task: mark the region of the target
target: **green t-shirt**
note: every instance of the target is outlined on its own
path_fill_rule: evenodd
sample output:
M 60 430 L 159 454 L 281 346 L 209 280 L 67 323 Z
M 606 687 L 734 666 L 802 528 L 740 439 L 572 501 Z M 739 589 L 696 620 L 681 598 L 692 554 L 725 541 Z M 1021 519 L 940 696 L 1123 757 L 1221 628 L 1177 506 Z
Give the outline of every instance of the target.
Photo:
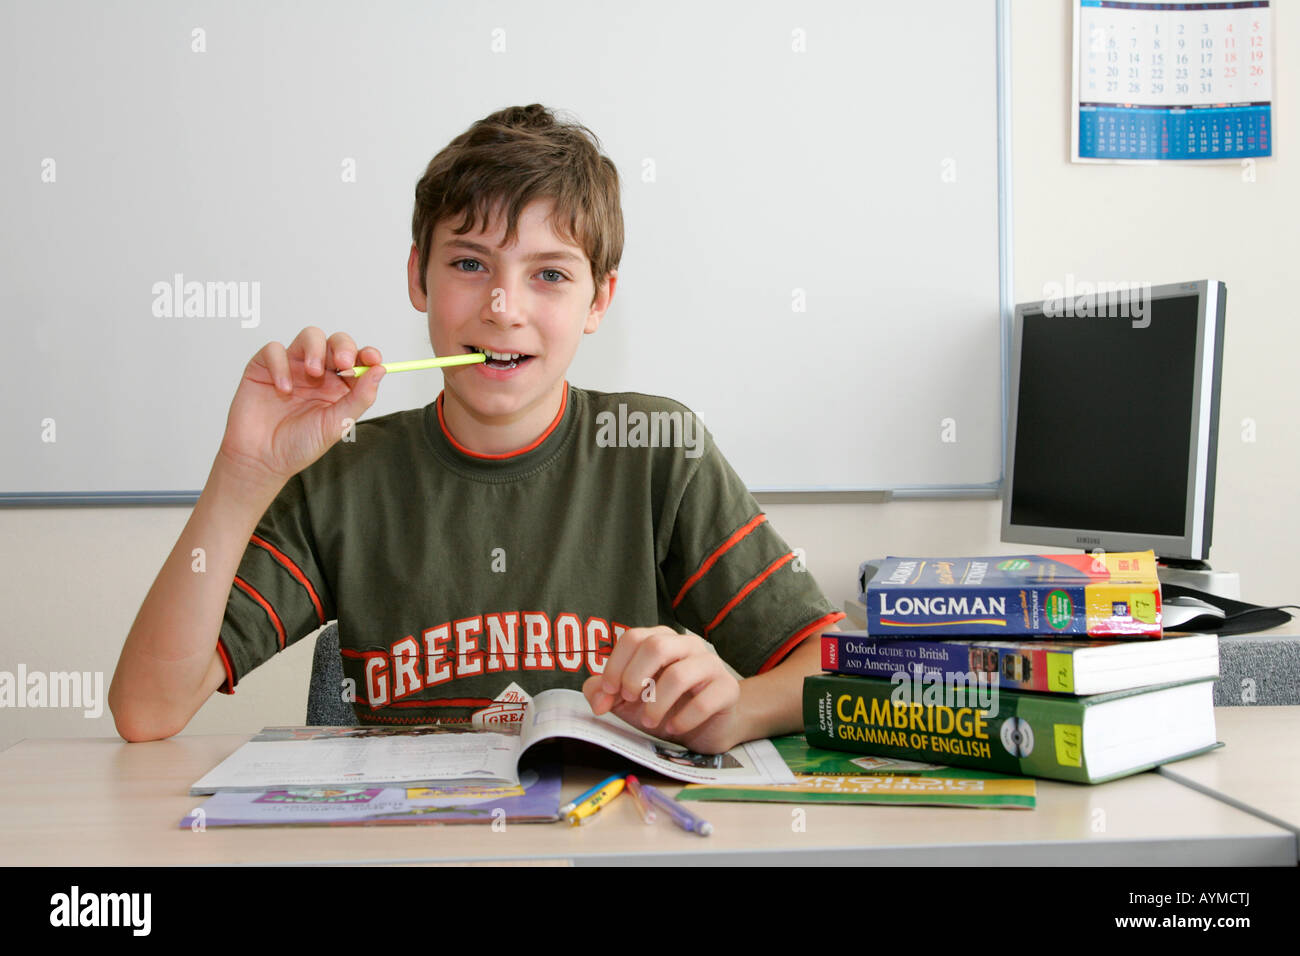
M 601 393 L 569 386 L 556 420 L 535 443 L 509 454 L 483 457 L 460 447 L 445 429 L 440 403 L 359 422 L 354 433 L 289 481 L 259 522 L 232 586 L 218 644 L 229 674 L 222 691 L 283 648 L 337 618 L 344 674 L 355 690 L 354 708 L 359 723 L 474 722 L 515 719 L 522 700 L 550 687 L 582 688 L 626 628 L 661 625 L 702 635 L 743 678 L 773 667 L 809 633 L 841 618 L 776 531 L 690 410 L 668 399 L 635 393 Z

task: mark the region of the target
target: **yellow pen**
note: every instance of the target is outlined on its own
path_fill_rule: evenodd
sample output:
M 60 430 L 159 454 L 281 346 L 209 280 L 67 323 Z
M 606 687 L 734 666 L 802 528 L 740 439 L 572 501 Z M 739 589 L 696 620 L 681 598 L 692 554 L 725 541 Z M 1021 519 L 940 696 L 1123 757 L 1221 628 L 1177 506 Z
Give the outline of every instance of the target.
M 584 825 L 590 821 L 590 817 L 615 798 L 624 790 L 626 783 L 625 778 L 619 777 L 611 782 L 587 799 L 578 804 L 566 817 L 567 821 L 573 825 Z
M 466 353 L 426 359 L 401 362 L 383 363 L 382 367 L 389 373 L 396 372 L 482 363 L 488 359 L 484 353 Z M 354 368 L 338 370 L 337 375 L 359 377 L 372 366 L 355 366 Z

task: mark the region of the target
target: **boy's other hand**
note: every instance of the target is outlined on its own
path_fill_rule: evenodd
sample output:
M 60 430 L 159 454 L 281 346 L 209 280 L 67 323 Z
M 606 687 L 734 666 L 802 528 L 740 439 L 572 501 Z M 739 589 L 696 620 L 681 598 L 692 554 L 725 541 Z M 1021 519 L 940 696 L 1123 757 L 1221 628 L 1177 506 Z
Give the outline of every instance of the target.
M 628 723 L 656 737 L 676 742 L 699 753 L 720 753 L 744 741 L 739 712 L 740 686 L 709 644 L 694 634 L 679 634 L 664 625 L 648 628 L 631 628 L 622 633 L 601 674 L 591 676 L 582 687 L 595 715 L 611 712 Z
M 327 338 L 320 328 L 309 327 L 302 330 L 287 349 L 279 342 L 269 342 L 248 363 L 231 405 L 219 457 L 238 470 L 265 481 L 283 483 L 322 456 L 344 434 L 349 420 L 355 422 L 375 401 L 378 385 L 386 370 L 374 367 L 359 378 L 338 376 L 335 371 L 353 368 L 357 364 L 375 366 L 383 362 L 379 349 L 370 347 L 358 350 L 352 338 L 341 331 Z

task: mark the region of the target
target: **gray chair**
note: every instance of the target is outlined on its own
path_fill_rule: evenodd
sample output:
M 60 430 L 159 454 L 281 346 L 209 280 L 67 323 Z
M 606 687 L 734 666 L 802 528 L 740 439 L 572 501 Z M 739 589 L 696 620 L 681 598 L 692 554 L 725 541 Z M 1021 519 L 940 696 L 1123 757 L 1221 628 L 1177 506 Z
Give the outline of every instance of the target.
M 1300 636 L 1267 631 L 1262 633 L 1221 636 L 1219 640 L 1220 676 L 1214 687 L 1215 706 L 1282 705 L 1300 704 Z
M 357 720 L 351 705 L 343 700 L 342 691 L 344 678 L 341 661 L 337 622 L 330 622 L 317 636 L 314 649 L 306 718 L 306 724 L 310 726 L 345 725 L 357 724 Z

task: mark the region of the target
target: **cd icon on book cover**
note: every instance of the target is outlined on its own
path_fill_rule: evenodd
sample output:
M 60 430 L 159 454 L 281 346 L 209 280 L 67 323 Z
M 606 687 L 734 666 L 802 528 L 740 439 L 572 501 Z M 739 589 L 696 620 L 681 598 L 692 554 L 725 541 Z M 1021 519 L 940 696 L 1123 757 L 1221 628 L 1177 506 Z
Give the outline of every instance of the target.
M 1002 744 L 1009 754 L 1016 757 L 1026 757 L 1030 755 L 1034 745 L 1033 732 L 1029 723 L 1022 718 L 1012 716 L 1008 718 L 1003 722 L 1000 733 Z

